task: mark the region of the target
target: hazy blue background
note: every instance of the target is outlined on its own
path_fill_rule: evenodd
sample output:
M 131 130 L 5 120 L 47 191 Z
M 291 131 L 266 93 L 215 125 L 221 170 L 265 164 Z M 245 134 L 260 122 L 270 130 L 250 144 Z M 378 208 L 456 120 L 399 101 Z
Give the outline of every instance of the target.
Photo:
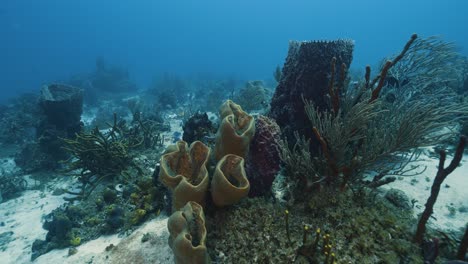
M 277 64 L 283 65 L 290 39 L 300 40 L 350 38 L 356 41 L 353 67 L 363 67 L 367 64 L 376 64 L 382 57 L 398 52 L 414 31 L 423 36 L 443 35 L 446 40 L 455 41 L 467 55 L 468 0 L 398 0 L 394 1 L 362 0 L 320 1 L 306 0 L 165 0 L 140 1 L 132 0 L 0 0 L 0 101 L 20 91 L 38 90 L 42 84 L 56 80 L 64 79 L 73 74 L 93 71 L 96 57 L 103 56 L 107 61 L 127 67 L 139 88 L 147 88 L 153 76 L 166 72 L 184 75 L 199 72 L 212 72 L 220 74 L 233 74 L 243 78 L 254 79 L 269 78 Z

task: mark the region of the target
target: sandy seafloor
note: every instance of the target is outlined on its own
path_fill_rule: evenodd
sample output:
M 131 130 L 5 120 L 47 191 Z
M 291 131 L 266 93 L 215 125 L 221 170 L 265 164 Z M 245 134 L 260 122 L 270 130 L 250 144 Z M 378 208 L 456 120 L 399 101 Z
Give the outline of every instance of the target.
M 166 227 L 168 216 L 160 215 L 159 217 L 143 224 L 131 234 L 125 236 L 121 235 L 102 236 L 98 239 L 87 242 L 77 247 L 78 252 L 70 257 L 67 249 L 54 250 L 36 259 L 33 263 L 72 263 L 76 264 L 87 263 L 173 263 L 172 253 L 167 244 L 169 234 Z M 46 230 L 42 229 L 43 217 L 59 206 L 64 203 L 63 196 L 55 196 L 51 194 L 55 188 L 73 183 L 69 177 L 49 182 L 42 191 L 36 190 L 27 190 L 18 198 L 10 200 L 0 204 L 0 234 L 4 234 L 4 242 L 0 244 L 0 263 L 30 263 L 31 246 L 35 239 L 45 239 Z M 442 230 L 459 230 L 465 227 L 468 217 L 468 155 L 464 155 L 462 166 L 458 167 L 443 183 L 430 223 Z M 403 177 L 392 183 L 383 187 L 384 189 L 395 188 L 402 190 L 408 195 L 410 200 L 415 199 L 415 216 L 424 210 L 424 205 L 429 195 L 432 183 L 437 171 L 438 159 L 423 155 L 418 164 L 428 167 L 423 174 L 412 177 Z M 5 170 L 16 170 L 12 157 L 6 157 L 0 153 L 1 167 Z M 170 139 L 173 131 L 180 131 L 180 120 L 173 118 L 171 122 L 171 132 L 165 134 Z M 143 243 L 141 239 L 144 234 L 150 234 L 150 240 Z M 106 247 L 110 245 L 116 246 L 111 250 L 106 251 Z M 453 157 L 447 156 L 446 167 Z M 166 144 L 171 144 L 170 140 Z

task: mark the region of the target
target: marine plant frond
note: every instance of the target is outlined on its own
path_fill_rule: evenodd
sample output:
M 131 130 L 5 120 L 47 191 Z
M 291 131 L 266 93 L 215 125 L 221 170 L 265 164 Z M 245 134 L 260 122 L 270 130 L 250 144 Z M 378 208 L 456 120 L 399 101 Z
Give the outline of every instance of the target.
M 296 131 L 294 134 L 296 142 L 292 148 L 289 147 L 286 139 L 280 141 L 279 156 L 281 160 L 284 164 L 284 168 L 286 169 L 286 173 L 292 177 L 296 185 L 300 185 L 307 189 L 311 189 L 315 183 L 318 183 L 323 180 L 323 176 L 322 178 L 317 171 L 317 161 L 314 162 L 313 158 L 310 151 L 310 140 L 305 138 L 306 137 L 300 135 Z
M 312 102 L 304 100 L 305 110 L 312 125 L 322 137 L 326 140 L 329 150 L 333 154 L 329 157 L 335 159 L 337 165 L 342 165 L 342 160 L 346 160 L 346 157 L 350 157 L 353 153 L 354 144 L 357 144 L 367 136 L 366 132 L 369 128 L 371 121 L 386 110 L 379 109 L 380 104 L 379 100 L 369 104 L 366 99 L 354 105 L 352 105 L 345 101 L 346 107 L 342 108 L 336 115 L 329 111 L 320 111 L 314 106 Z
M 453 94 L 458 87 L 463 85 L 465 70 L 465 59 L 457 52 L 457 48 L 454 43 L 444 41 L 441 37 L 435 36 L 416 39 L 408 51 L 396 65 L 389 70 L 390 85 L 395 91 L 407 96 L 411 94 L 411 97 L 416 100 L 432 94 L 439 96 L 448 96 Z

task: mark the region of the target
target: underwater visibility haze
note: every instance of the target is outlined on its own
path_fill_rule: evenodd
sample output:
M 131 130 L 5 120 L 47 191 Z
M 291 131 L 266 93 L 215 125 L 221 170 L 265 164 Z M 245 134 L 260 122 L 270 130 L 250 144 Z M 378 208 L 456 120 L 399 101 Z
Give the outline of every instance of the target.
M 372 1 L 368 0 L 226 1 L 112 1 L 4 0 L 0 5 L 0 259 L 0 263 L 450 263 L 468 263 L 468 149 L 467 145 L 468 126 L 468 2 L 460 0 Z
M 206 73 L 239 76 L 246 79 L 265 78 L 270 77 L 272 67 L 283 64 L 289 40 L 352 39 L 356 41 L 353 65 L 356 69 L 362 69 L 368 64 L 374 65 L 386 54 L 394 54 L 413 32 L 423 36 L 442 35 L 446 41 L 454 41 L 463 54 L 467 54 L 468 38 L 466 32 L 468 3 L 464 1 L 421 1 L 372 1 L 368 0 L 346 1 L 265 1 L 142 1 L 138 3 L 122 0 L 43 1 L 5 0 L 0 7 L 1 63 L 2 99 L 18 90 L 30 91 L 47 82 L 67 78 L 71 75 L 92 70 L 96 57 L 101 56 L 113 63 L 124 66 L 141 88 L 147 88 L 153 77 L 164 72 L 181 74 Z

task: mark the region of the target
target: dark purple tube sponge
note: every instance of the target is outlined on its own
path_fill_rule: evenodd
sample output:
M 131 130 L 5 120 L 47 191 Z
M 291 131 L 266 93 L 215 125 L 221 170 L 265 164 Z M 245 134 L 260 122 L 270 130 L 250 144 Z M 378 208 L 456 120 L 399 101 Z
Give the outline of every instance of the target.
M 261 115 L 256 118 L 256 132 L 250 144 L 250 150 L 246 164 L 246 172 L 251 186 L 249 196 L 252 197 L 263 195 L 268 193 L 276 176 L 280 169 L 279 146 L 279 142 L 281 139 L 281 131 L 275 120 Z

